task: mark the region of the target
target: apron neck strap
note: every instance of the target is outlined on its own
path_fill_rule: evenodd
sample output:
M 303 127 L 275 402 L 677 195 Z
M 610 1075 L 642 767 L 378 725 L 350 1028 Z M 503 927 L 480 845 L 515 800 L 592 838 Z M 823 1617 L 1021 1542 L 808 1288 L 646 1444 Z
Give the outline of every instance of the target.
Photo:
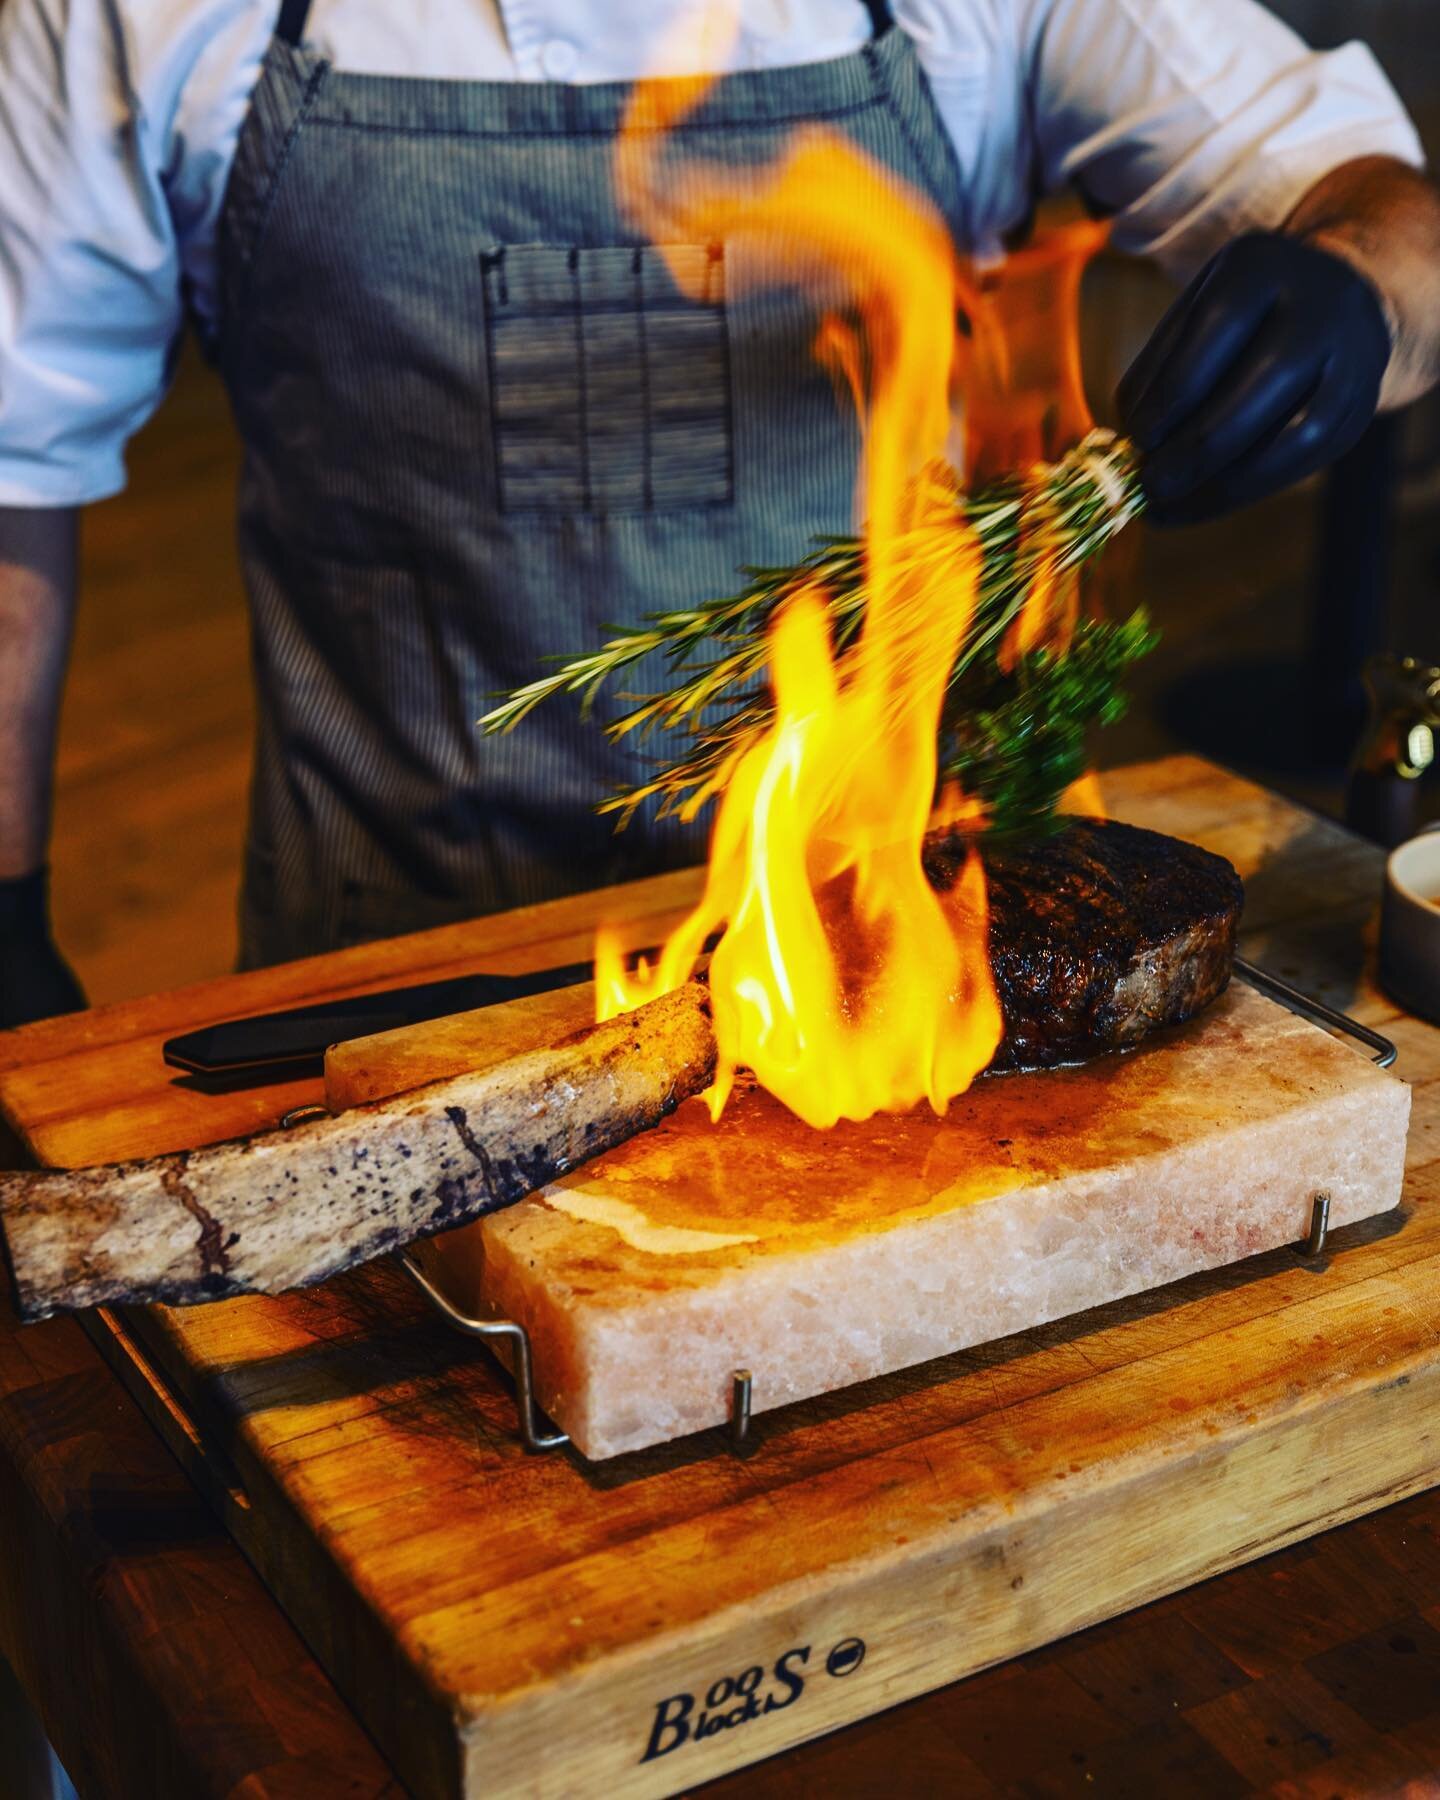
M 302 43 L 312 0 L 282 0 L 276 27 L 276 35 L 280 40 L 293 48 L 299 48 Z
M 294 48 L 299 48 L 302 42 L 312 0 L 282 0 L 275 33 L 281 41 Z M 889 0 L 863 0 L 870 17 L 873 36 L 879 38 L 893 24 Z

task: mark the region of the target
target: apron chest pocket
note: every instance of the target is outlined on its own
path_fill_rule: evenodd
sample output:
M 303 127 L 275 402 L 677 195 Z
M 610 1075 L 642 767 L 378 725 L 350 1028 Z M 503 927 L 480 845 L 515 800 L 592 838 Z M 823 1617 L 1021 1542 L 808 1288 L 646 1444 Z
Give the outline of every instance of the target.
M 483 252 L 486 346 L 498 500 L 502 512 L 575 516 L 726 506 L 733 501 L 733 429 L 723 247 L 667 247 L 667 255 L 681 262 L 687 293 L 680 292 L 663 255 L 655 247 L 512 245 Z

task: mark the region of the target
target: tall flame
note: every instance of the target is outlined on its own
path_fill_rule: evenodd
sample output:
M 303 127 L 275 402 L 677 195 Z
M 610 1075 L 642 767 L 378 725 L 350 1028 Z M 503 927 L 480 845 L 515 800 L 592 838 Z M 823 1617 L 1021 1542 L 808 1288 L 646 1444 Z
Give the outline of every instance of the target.
M 743 243 L 762 280 L 823 282 L 838 298 L 816 346 L 854 389 L 864 435 L 861 492 L 869 598 L 863 634 L 841 655 L 832 651 L 823 592 L 796 590 L 778 610 L 769 640 L 775 722 L 738 760 L 717 812 L 704 897 L 652 967 L 627 974 L 612 934 L 596 945 L 602 1017 L 684 981 L 714 933 L 722 932 L 709 972 L 720 1061 L 711 1107 L 717 1117 L 741 1065 L 815 1127 L 928 1101 L 939 1112 L 990 1062 L 1003 1027 L 989 966 L 985 876 L 974 852 L 952 894 L 937 897 L 921 869 L 921 845 L 936 793 L 938 728 L 946 678 L 974 608 L 979 551 L 949 497 L 922 476 L 948 440 L 957 300 L 966 289 L 948 230 L 936 210 L 840 136 L 815 126 L 798 130 L 776 165 L 741 171 L 689 163 L 681 183 L 660 180 L 665 130 L 703 97 L 703 81 L 641 84 L 616 161 L 620 200 L 656 241 Z M 703 18 L 693 66 L 716 66 L 717 14 Z M 949 538 L 948 555 L 936 556 L 936 533 Z

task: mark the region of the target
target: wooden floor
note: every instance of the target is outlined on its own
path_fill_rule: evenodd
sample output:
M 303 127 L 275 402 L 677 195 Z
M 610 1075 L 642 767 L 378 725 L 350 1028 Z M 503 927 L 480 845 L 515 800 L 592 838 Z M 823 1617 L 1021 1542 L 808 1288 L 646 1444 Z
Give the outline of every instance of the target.
M 234 964 L 236 902 L 252 729 L 247 624 L 234 544 L 233 497 L 238 455 L 220 385 L 193 357 L 185 358 L 168 404 L 132 448 L 130 489 L 85 518 L 83 591 L 76 648 L 62 724 L 54 866 L 57 930 L 94 1002 L 121 999 L 222 973 Z M 1177 676 L 1199 660 L 1300 646 L 1309 600 L 1317 494 L 1314 490 L 1264 505 L 1220 525 L 1172 534 L 1134 532 L 1117 543 L 1112 604 L 1144 597 L 1163 631 L 1162 645 L 1139 673 L 1132 716 L 1100 740 L 1099 761 L 1111 765 L 1188 746 L 1164 723 L 1162 699 Z M 1397 648 L 1440 658 L 1440 627 L 1433 598 L 1440 575 L 1440 507 L 1410 508 L 1397 531 L 1397 602 L 1391 631 Z M 1098 392 L 1107 391 L 1163 299 L 1163 290 L 1129 287 L 1101 293 L 1107 325 L 1102 351 L 1088 359 Z M 1290 780 L 1279 784 L 1313 802 L 1338 804 L 1338 787 Z

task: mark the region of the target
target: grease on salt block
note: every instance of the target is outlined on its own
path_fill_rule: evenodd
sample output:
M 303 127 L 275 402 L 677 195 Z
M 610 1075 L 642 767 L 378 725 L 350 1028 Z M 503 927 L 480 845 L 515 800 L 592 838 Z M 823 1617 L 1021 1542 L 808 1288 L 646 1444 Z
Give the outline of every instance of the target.
M 1306 1237 L 1314 1192 L 1329 1191 L 1334 1228 L 1394 1207 L 1400 1196 L 1410 1090 L 1338 1040 L 1239 984 L 1201 1018 L 1130 1053 L 1071 1069 L 982 1080 L 940 1120 L 926 1110 L 813 1132 L 756 1087 L 739 1088 L 718 1127 L 694 1100 L 665 1122 L 521 1204 L 424 1247 L 427 1266 L 460 1306 L 523 1321 L 532 1335 L 540 1400 L 587 1457 L 606 1458 L 724 1422 L 735 1368 L 754 1371 L 754 1409 L 764 1410 L 928 1360 Z

